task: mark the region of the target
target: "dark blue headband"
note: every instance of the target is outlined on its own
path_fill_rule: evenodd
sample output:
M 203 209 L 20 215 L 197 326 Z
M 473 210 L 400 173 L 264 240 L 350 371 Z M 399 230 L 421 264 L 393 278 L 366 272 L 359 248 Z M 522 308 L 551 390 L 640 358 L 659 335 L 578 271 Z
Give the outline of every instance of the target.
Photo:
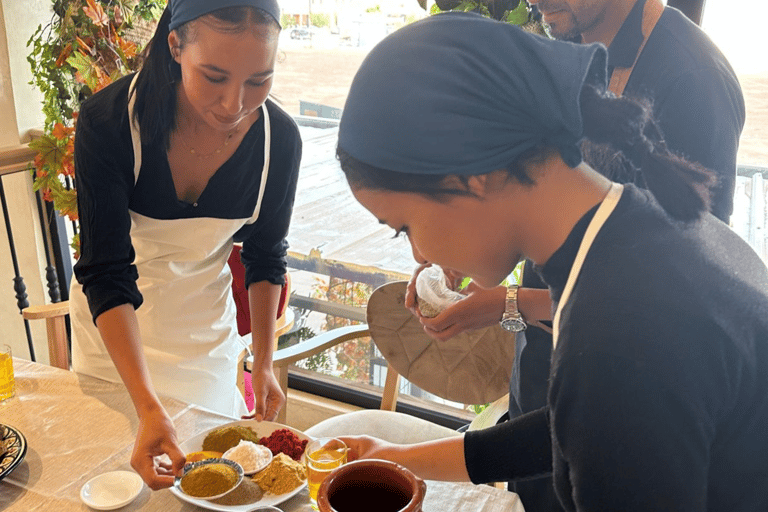
M 607 50 L 600 44 L 582 45 L 548 39 L 528 33 L 515 26 L 467 13 L 447 13 L 431 16 L 403 28 L 384 39 L 368 55 L 354 78 L 342 115 L 339 131 L 339 146 L 354 158 L 379 168 L 413 174 L 474 175 L 508 167 L 526 150 L 541 144 L 557 148 L 567 164 L 574 167 L 583 160 L 578 143 L 584 135 L 579 100 L 583 84 L 589 83 L 605 89 Z
M 169 30 L 173 30 L 186 23 L 211 12 L 222 8 L 240 6 L 249 6 L 263 10 L 273 17 L 279 26 L 280 23 L 280 8 L 276 0 L 169 0 L 171 12 L 171 20 L 169 24 Z

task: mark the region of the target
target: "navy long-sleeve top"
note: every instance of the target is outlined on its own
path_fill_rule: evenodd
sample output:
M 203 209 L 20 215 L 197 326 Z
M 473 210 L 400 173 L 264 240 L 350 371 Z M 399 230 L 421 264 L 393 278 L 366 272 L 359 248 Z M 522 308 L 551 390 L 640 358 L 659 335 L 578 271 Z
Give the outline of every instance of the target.
M 131 75 L 120 80 L 84 101 L 78 120 L 75 141 L 75 163 L 80 232 L 81 255 L 74 269 L 76 278 L 83 286 L 94 321 L 102 312 L 127 302 L 138 308 L 143 300 L 135 282 L 139 276 L 134 263 L 135 253 L 131 243 L 129 210 L 154 219 L 216 218 L 231 219 L 252 217 L 257 202 L 264 159 L 264 116 L 252 125 L 232 157 L 217 170 L 194 205 L 178 200 L 164 146 L 156 141 L 142 141 L 142 163 L 138 181 L 134 176 L 134 161 L 127 107 Z M 246 269 L 246 286 L 260 280 L 282 285 L 286 270 L 287 236 L 297 183 L 302 146 L 297 126 L 288 114 L 268 100 L 266 104 L 270 116 L 271 134 L 270 167 L 259 217 L 255 223 L 245 225 L 233 234 L 234 241 L 243 243 L 241 257 Z
M 649 99 L 667 145 L 673 151 L 716 172 L 719 182 L 712 197 L 712 213 L 728 224 L 733 208 L 736 171 L 736 162 L 740 136 L 745 122 L 745 104 L 738 80 L 728 61 L 701 29 L 677 9 L 666 7 L 639 57 L 624 91 L 624 95 Z M 631 67 L 643 38 L 641 29 L 643 9 L 647 1 L 641 0 L 636 3 L 609 47 L 609 75 L 617 67 Z

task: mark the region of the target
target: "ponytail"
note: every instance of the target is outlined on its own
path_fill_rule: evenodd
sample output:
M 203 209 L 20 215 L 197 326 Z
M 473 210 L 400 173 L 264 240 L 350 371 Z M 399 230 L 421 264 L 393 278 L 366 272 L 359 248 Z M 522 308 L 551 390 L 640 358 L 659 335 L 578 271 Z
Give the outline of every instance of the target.
M 145 58 L 135 86 L 136 101 L 132 120 L 140 125 L 141 139 L 146 141 L 155 140 L 168 150 L 171 131 L 175 128 L 176 114 L 176 90 L 175 83 L 180 80 L 181 72 L 179 64 L 174 60 L 168 47 L 169 25 L 171 18 L 170 7 L 166 7 L 159 21 L 155 32 L 149 44 L 145 49 Z
M 711 189 L 716 183 L 716 174 L 696 163 L 692 163 L 673 153 L 667 148 L 660 130 L 654 119 L 649 105 L 637 100 L 601 91 L 592 86 L 584 85 L 580 98 L 585 137 L 596 144 L 606 143 L 621 151 L 634 168 L 640 172 L 647 187 L 667 213 L 676 220 L 687 221 L 696 220 L 710 208 Z

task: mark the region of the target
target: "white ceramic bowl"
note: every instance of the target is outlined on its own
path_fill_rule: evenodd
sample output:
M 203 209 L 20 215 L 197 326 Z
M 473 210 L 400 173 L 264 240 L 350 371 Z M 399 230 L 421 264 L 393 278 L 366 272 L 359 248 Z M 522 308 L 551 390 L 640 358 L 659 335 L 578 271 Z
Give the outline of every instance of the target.
M 130 471 L 113 471 L 96 476 L 82 486 L 80 496 L 82 501 L 88 506 L 96 510 L 112 510 L 125 506 L 133 501 L 140 493 L 143 488 L 144 484 L 141 478 L 137 473 Z

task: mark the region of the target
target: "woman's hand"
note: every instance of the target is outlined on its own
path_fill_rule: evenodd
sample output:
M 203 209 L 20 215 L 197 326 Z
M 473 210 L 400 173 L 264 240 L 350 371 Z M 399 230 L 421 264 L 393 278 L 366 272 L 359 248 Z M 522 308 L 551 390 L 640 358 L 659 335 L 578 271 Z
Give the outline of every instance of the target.
M 162 407 L 158 407 L 140 414 L 138 432 L 131 458 L 131 465 L 151 489 L 156 490 L 173 486 L 175 476 L 179 476 L 186 461 L 185 455 L 178 446 L 175 429 L 170 418 Z M 171 459 L 171 464 L 158 461 L 157 457 L 166 455 Z
M 271 421 L 275 419 L 278 413 L 285 403 L 286 398 L 279 385 L 271 367 L 259 370 L 254 367 L 251 374 L 254 397 L 254 409 L 253 413 L 243 418 L 254 418 L 258 421 L 266 420 Z
M 462 291 L 467 297 L 451 305 L 435 317 L 429 318 L 419 315 L 420 320 L 426 334 L 439 341 L 445 341 L 463 332 L 483 328 L 499 323 L 505 309 L 506 293 L 506 287 L 500 286 L 489 289 L 483 288 L 471 281 L 468 286 Z
M 391 460 L 395 461 L 391 458 L 393 457 L 392 448 L 396 445 L 367 435 L 361 436 L 339 437 L 346 444 L 349 449 L 347 456 L 349 461 L 374 458 L 378 459 Z
M 380 459 L 392 461 L 405 467 L 423 479 L 450 481 L 469 481 L 464 454 L 464 435 L 413 444 L 395 444 L 368 436 L 346 436 L 340 437 L 349 448 L 348 457 L 349 461 L 361 459 Z
M 416 302 L 416 281 L 419 274 L 426 268 L 430 267 L 432 263 L 426 263 L 418 266 L 414 272 L 406 287 L 405 302 L 405 307 L 413 313 L 418 318 L 423 318 Z

